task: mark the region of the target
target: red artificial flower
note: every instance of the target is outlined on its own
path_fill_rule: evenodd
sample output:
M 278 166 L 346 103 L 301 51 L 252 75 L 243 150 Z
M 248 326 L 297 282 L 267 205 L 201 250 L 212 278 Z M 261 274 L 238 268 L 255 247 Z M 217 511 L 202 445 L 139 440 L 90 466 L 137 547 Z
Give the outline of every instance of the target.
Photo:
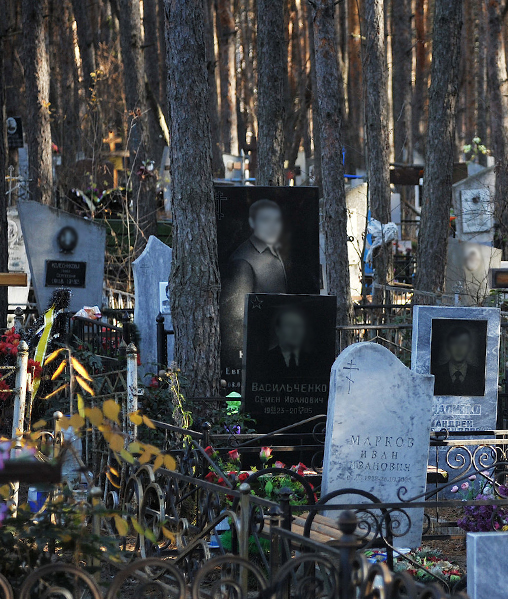
M 217 475 L 213 472 L 209 472 L 204 478 L 209 482 L 214 483 L 217 479 Z
M 231 460 L 231 461 L 235 462 L 240 460 L 240 455 L 238 451 L 238 450 L 235 449 L 228 452 L 229 457 Z
M 42 368 L 39 362 L 29 358 L 27 366 L 27 372 L 30 372 L 29 373 L 33 371 L 33 375 L 35 379 L 39 378 L 41 376 L 42 372 Z
M 275 468 L 286 468 L 286 466 L 283 462 L 279 461 L 276 461 L 274 465 Z
M 152 377 L 152 378 L 149 385 L 150 388 L 158 388 L 159 384 L 157 377 Z
M 250 475 L 246 472 L 242 472 L 238 477 L 239 482 L 243 482 L 248 479 Z
M 224 487 L 226 486 L 226 482 L 225 482 L 224 478 L 220 477 L 222 478 L 219 478 L 217 482 L 220 486 L 224 486 Z
M 210 457 L 212 457 L 213 456 L 215 452 L 213 448 L 211 446 L 207 446 L 204 450 L 206 454 Z

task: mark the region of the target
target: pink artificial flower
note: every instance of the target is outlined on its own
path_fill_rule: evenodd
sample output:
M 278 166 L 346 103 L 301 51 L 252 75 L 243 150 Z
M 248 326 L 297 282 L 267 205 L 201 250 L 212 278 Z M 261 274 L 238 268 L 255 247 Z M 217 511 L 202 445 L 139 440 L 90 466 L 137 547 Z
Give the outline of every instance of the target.
M 231 461 L 236 462 L 240 460 L 240 455 L 238 451 L 238 450 L 235 449 L 230 451 L 229 450 L 228 454 Z
M 469 480 L 472 481 L 476 480 L 476 475 L 471 475 L 470 477 L 469 475 Z
M 276 461 L 274 465 L 275 468 L 286 468 L 286 466 L 283 462 L 279 461 Z
M 457 493 L 459 489 L 459 487 L 455 485 L 455 486 L 452 487 L 450 491 L 452 493 Z
M 469 487 L 469 483 L 467 482 L 465 482 L 461 484 L 461 489 L 463 490 L 467 490 Z
M 262 447 L 260 453 L 260 458 L 262 462 L 267 462 L 270 458 L 272 453 L 272 449 L 268 447 Z

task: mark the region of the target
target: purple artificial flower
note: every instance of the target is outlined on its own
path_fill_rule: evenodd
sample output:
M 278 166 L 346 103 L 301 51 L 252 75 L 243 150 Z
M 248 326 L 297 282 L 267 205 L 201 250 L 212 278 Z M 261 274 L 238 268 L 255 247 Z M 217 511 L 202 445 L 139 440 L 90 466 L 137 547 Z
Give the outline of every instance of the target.
M 471 475 L 470 477 L 469 475 L 469 480 L 472 481 L 476 480 L 476 475 Z
M 503 497 L 508 497 L 508 487 L 504 485 L 500 485 L 498 488 L 498 494 Z
M 455 486 L 452 487 L 450 491 L 452 493 L 457 493 L 459 489 L 459 487 L 455 485 Z

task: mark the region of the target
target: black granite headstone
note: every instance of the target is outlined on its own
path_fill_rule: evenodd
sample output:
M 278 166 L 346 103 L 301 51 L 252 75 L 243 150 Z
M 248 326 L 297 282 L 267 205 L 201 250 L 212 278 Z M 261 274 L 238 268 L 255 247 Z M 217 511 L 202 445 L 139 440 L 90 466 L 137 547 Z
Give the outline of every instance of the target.
M 331 370 L 335 357 L 336 319 L 336 300 L 335 296 L 248 294 L 245 303 L 245 333 L 243 375 L 243 393 L 245 409 L 256 421 L 256 432 L 265 433 L 319 414 L 326 414 Z
M 233 391 L 240 392 L 242 377 L 243 327 L 245 297 L 246 293 L 296 293 L 309 294 L 320 293 L 319 242 L 319 202 L 318 189 L 313 187 L 249 187 L 215 186 L 218 235 L 218 254 L 222 288 L 220 304 L 222 353 L 221 358 L 222 377 L 227 383 L 227 394 Z

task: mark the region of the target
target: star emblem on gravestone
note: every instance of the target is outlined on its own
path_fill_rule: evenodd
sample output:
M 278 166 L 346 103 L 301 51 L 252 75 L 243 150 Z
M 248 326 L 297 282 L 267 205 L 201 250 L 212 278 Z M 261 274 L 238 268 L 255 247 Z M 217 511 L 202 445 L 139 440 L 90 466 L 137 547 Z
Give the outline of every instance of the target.
M 251 307 L 254 309 L 259 309 L 261 310 L 263 302 L 263 300 L 260 300 L 257 296 L 252 300 L 251 305 Z
M 351 390 L 351 384 L 354 384 L 355 381 L 353 380 L 352 375 L 354 370 L 359 371 L 359 369 L 356 365 L 352 359 L 351 359 L 349 363 L 345 366 L 343 368 L 344 370 L 348 370 L 349 372 L 347 376 L 346 374 L 346 378 L 348 381 L 348 394 L 350 394 Z

